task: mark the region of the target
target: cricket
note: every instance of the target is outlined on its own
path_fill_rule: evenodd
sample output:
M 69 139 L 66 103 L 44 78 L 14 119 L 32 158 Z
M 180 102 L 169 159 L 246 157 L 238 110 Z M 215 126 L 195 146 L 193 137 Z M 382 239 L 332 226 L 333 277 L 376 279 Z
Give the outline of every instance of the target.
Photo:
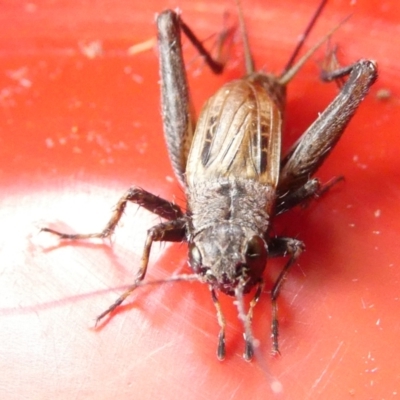
M 244 77 L 226 83 L 206 101 L 196 123 L 191 112 L 188 84 L 180 36 L 185 35 L 216 74 L 223 71 L 224 64 L 212 56 L 183 19 L 179 12 L 168 10 L 161 12 L 156 19 L 160 65 L 163 128 L 169 155 L 174 172 L 185 192 L 187 200 L 185 211 L 174 203 L 133 185 L 119 200 L 108 223 L 101 232 L 85 234 L 67 234 L 46 227 L 41 230 L 58 236 L 61 240 L 75 240 L 111 237 L 129 201 L 161 217 L 164 221 L 148 229 L 138 272 L 127 290 L 107 309 L 97 317 L 97 323 L 111 313 L 139 287 L 148 284 L 145 279 L 153 242 L 188 242 L 188 262 L 192 272 L 174 276 L 159 282 L 188 281 L 200 281 L 208 286 L 216 310 L 219 332 L 217 343 L 217 358 L 223 360 L 226 353 L 225 339 L 226 321 L 218 299 L 221 293 L 233 297 L 244 332 L 244 360 L 251 360 L 259 345 L 252 333 L 253 310 L 263 292 L 264 274 L 270 257 L 286 257 L 287 261 L 273 285 L 271 292 L 272 311 L 271 336 L 273 353 L 279 353 L 278 332 L 278 297 L 288 273 L 306 247 L 300 239 L 276 236 L 272 233 L 275 216 L 305 204 L 328 190 L 335 180 L 323 184 L 314 175 L 335 146 L 362 101 L 377 78 L 377 65 L 373 60 L 361 59 L 347 66 L 321 71 L 322 81 L 342 81 L 336 97 L 285 154 L 281 155 L 282 130 L 287 86 L 301 68 L 341 25 L 336 26 L 296 61 L 307 37 L 328 1 L 322 0 L 282 72 L 278 75 L 257 71 L 254 65 L 240 2 L 236 0 L 240 33 L 242 38 L 246 72 Z M 250 295 L 246 308 L 245 295 Z

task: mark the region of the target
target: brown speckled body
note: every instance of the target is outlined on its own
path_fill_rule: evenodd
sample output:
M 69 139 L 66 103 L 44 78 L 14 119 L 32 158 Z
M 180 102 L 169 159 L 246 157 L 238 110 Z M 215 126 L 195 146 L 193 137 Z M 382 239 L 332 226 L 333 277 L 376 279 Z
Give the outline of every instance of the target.
M 258 270 L 246 271 L 246 246 L 253 236 L 262 237 L 267 232 L 270 220 L 271 211 L 274 201 L 274 191 L 270 186 L 261 184 L 253 180 L 249 180 L 229 178 L 221 178 L 209 181 L 198 181 L 191 188 L 188 198 L 188 206 L 190 210 L 190 217 L 188 229 L 188 240 L 196 246 L 202 255 L 202 268 L 209 266 L 209 274 L 201 271 L 211 284 L 226 293 L 232 295 L 235 287 L 239 282 L 239 278 L 245 278 L 246 284 L 244 292 L 249 291 L 261 276 L 265 267 L 265 263 L 259 266 Z M 243 275 L 248 275 L 248 279 Z

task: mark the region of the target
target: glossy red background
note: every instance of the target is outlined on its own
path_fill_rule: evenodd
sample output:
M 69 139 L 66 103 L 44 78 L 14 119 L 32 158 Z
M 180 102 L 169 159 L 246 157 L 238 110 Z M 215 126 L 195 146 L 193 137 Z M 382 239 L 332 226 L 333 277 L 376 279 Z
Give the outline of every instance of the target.
M 0 182 L 2 194 L 0 201 L 0 393 L 2 398 L 174 399 L 178 398 L 253 399 L 273 398 L 260 362 L 247 363 L 242 360 L 242 328 L 230 299 L 220 296 L 227 320 L 227 359 L 221 363 L 215 357 L 218 328 L 208 288 L 197 283 L 180 283 L 146 288 L 136 294 L 99 331 L 91 330 L 95 317 L 109 305 L 132 279 L 140 258 L 146 230 L 160 219 L 131 205 L 110 246 L 108 242 L 62 243 L 38 231 L 40 226 L 49 225 L 78 232 L 98 231 L 105 224 L 116 201 L 132 183 L 164 197 L 184 204 L 184 194 L 174 178 L 164 144 L 160 115 L 157 51 L 153 50 L 129 56 L 128 48 L 155 36 L 154 14 L 167 7 L 180 7 L 186 20 L 203 39 L 220 30 L 223 12 L 229 11 L 233 22 L 236 14 L 233 2 L 173 1 L 77 1 L 41 1 L 35 2 L 13 1 L 0 4 Z M 287 281 L 280 299 L 280 338 L 282 357 L 270 358 L 270 304 L 267 292 L 255 311 L 254 330 L 269 369 L 283 383 L 283 399 L 396 399 L 400 389 L 399 254 L 399 158 L 400 88 L 399 82 L 400 8 L 396 0 L 359 0 L 352 7 L 349 0 L 331 0 L 308 43 L 312 43 L 351 12 L 354 16 L 334 35 L 343 64 L 363 57 L 378 60 L 380 76 L 336 149 L 318 174 L 323 180 L 344 173 L 347 182 L 337 185 L 325 198 L 305 210 L 295 210 L 277 222 L 276 232 L 304 239 L 307 249 Z M 279 72 L 316 6 L 317 1 L 242 1 L 257 67 Z M 290 85 L 285 142 L 286 146 L 302 133 L 336 93 L 336 86 L 319 83 L 317 62 L 324 54 L 321 50 Z M 215 77 L 197 60 L 189 63 L 188 74 L 196 108 L 223 83 L 242 75 L 241 44 L 237 39 L 225 74 Z M 186 270 L 186 245 L 154 245 L 148 277 L 158 279 Z M 275 259 L 268 264 L 266 292 L 283 262 Z M 379 98 L 381 88 L 391 91 L 390 99 Z M 188 63 L 196 54 L 187 45 Z

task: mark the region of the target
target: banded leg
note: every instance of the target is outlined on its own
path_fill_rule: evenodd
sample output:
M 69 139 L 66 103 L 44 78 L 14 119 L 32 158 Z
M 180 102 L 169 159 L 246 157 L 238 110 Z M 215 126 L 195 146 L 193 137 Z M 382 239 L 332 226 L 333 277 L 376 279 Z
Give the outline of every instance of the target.
M 136 204 L 154 213 L 167 220 L 175 220 L 183 217 L 183 213 L 179 207 L 173 203 L 163 199 L 140 188 L 131 187 L 118 202 L 112 215 L 109 221 L 101 232 L 85 234 L 70 234 L 64 233 L 48 228 L 42 228 L 41 231 L 48 232 L 57 235 L 62 239 L 76 240 L 92 238 L 105 238 L 112 235 L 118 223 L 122 216 L 128 201 Z
M 225 335 L 226 321 L 224 316 L 222 312 L 221 306 L 219 302 L 218 298 L 214 289 L 210 285 L 210 289 L 213 303 L 216 309 L 217 313 L 217 317 L 218 323 L 220 327 L 220 331 L 218 337 L 217 358 L 222 361 L 225 357 L 226 352 L 225 349 Z
M 249 310 L 246 317 L 246 320 L 245 324 L 251 327 L 252 322 L 253 318 L 253 312 L 254 308 L 258 302 L 262 292 L 264 286 L 264 282 L 261 280 L 258 284 L 255 294 L 249 305 Z M 245 350 L 243 356 L 246 361 L 250 361 L 253 357 L 254 353 L 254 338 L 249 338 L 245 333 Z
M 169 221 L 165 223 L 161 223 L 149 229 L 147 233 L 147 237 L 140 264 L 140 267 L 133 284 L 109 307 L 97 317 L 96 324 L 107 315 L 113 311 L 124 302 L 127 297 L 131 295 L 134 290 L 139 286 L 145 277 L 152 245 L 154 241 L 176 241 L 184 239 L 185 232 L 186 220 L 182 218 L 173 221 Z
M 290 269 L 305 248 L 304 243 L 296 239 L 283 237 L 278 237 L 270 240 L 269 245 L 269 253 L 271 257 L 289 256 L 289 259 L 280 273 L 275 283 L 271 292 L 272 308 L 272 321 L 271 325 L 272 335 L 272 349 L 274 354 L 279 353 L 278 337 L 279 333 L 278 312 L 278 308 L 277 301 L 280 291 Z

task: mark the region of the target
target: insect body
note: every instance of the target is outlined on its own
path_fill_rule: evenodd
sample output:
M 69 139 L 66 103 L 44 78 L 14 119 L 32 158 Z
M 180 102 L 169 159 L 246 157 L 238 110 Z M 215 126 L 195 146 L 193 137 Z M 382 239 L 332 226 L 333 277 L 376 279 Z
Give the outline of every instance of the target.
M 265 77 L 261 75 L 229 83 L 221 88 L 208 102 L 200 118 L 187 163 L 186 175 L 188 190 L 188 203 L 191 212 L 190 237 L 190 263 L 196 272 L 203 275 L 215 288 L 232 295 L 237 285 L 243 285 L 243 293 L 248 292 L 259 280 L 264 270 L 267 256 L 267 248 L 264 237 L 268 230 L 270 217 L 273 213 L 277 185 L 279 176 L 281 115 L 279 106 L 274 103 L 265 88 Z
M 168 280 L 197 279 L 209 285 L 217 313 L 220 330 L 217 355 L 221 360 L 225 354 L 225 322 L 217 297 L 217 291 L 236 297 L 240 317 L 244 323 L 246 345 L 244 358 L 251 359 L 254 349 L 251 325 L 253 308 L 262 292 L 263 276 L 268 257 L 288 256 L 289 260 L 283 269 L 272 290 L 272 326 L 273 348 L 278 353 L 277 298 L 286 274 L 304 248 L 303 243 L 296 239 L 272 236 L 270 232 L 274 216 L 308 200 L 326 189 L 316 178 L 311 178 L 335 145 L 362 100 L 377 77 L 377 70 L 374 61 L 361 60 L 348 67 L 325 73 L 324 80 L 349 77 L 337 96 L 281 160 L 281 135 L 286 86 L 301 66 L 326 38 L 315 45 L 297 64 L 293 65 L 293 58 L 280 76 L 255 72 L 246 37 L 243 20 L 240 15 L 245 46 L 247 74 L 244 78 L 227 83 L 205 103 L 194 131 L 189 106 L 190 102 L 180 40 L 181 31 L 187 35 L 214 71 L 219 72 L 222 66 L 214 61 L 177 13 L 167 9 L 157 17 L 160 61 L 164 132 L 173 168 L 187 195 L 187 209 L 185 213 L 175 204 L 136 187 L 131 188 L 120 200 L 108 224 L 102 232 L 91 234 L 66 234 L 47 228 L 42 229 L 66 239 L 102 238 L 110 235 L 114 230 L 128 201 L 134 202 L 167 220 L 149 229 L 139 271 L 133 284 L 104 312 L 98 316 L 98 321 L 115 309 L 139 286 L 143 284 L 153 241 L 187 241 L 189 246 L 189 263 L 195 274 L 175 277 Z M 243 296 L 255 287 L 255 294 L 246 315 L 243 305 Z M 307 31 L 308 32 L 327 0 L 323 0 Z

